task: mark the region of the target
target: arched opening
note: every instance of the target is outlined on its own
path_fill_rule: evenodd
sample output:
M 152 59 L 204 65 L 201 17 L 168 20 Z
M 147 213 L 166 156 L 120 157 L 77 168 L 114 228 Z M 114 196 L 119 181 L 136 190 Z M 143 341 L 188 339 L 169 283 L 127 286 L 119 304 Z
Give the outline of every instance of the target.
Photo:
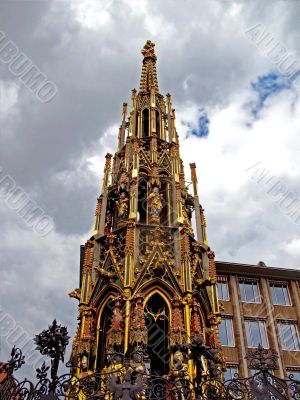
M 138 214 L 139 218 L 138 219 L 139 223 L 146 223 L 147 211 L 147 180 L 143 178 L 139 180 L 138 195 Z
M 145 108 L 142 113 L 142 137 L 148 137 L 149 135 L 149 110 L 146 108 Z
M 113 313 L 114 305 L 114 300 L 110 298 L 103 309 L 101 315 L 100 322 L 98 328 L 98 337 L 97 360 L 97 370 L 102 370 L 106 364 L 107 342 L 108 335 L 108 331 L 111 325 L 111 321 Z
M 160 114 L 156 109 L 156 133 L 159 138 L 161 137 L 160 132 Z
M 148 301 L 145 306 L 145 314 L 146 324 L 148 331 L 148 344 L 147 351 L 150 361 L 150 369 L 151 373 L 156 373 L 162 376 L 163 375 L 168 373 L 170 356 L 168 348 L 169 314 L 167 305 L 161 294 L 155 293 Z

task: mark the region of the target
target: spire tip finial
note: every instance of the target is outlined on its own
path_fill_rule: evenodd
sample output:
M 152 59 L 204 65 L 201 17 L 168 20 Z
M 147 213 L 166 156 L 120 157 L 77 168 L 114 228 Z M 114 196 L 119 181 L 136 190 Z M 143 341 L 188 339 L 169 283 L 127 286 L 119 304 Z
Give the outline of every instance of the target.
M 147 58 L 152 58 L 155 62 L 157 59 L 154 49 L 155 45 L 151 40 L 147 40 L 147 41 L 144 46 L 141 52 L 144 57 L 144 61 Z

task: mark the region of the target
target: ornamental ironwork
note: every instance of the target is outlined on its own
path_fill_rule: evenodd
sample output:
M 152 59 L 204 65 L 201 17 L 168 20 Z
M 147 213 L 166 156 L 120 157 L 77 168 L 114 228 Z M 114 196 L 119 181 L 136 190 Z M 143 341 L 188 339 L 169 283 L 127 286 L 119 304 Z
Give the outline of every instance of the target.
M 224 373 L 219 367 L 219 354 L 203 344 L 200 336 L 196 336 L 189 344 L 179 346 L 174 353 L 174 366 L 167 375 L 152 374 L 146 369 L 147 354 L 142 348 L 125 355 L 115 351 L 107 354 L 108 366 L 99 371 L 93 373 L 87 370 L 81 369 L 76 365 L 67 364 L 71 372 L 57 377 L 58 364 L 64 360 L 65 351 L 69 339 L 67 329 L 58 325 L 55 320 L 48 329 L 36 336 L 35 340 L 38 350 L 51 358 L 51 367 L 44 362 L 41 367 L 36 370 L 37 381 L 34 383 L 26 379 L 19 381 L 14 377 L 14 373 L 21 368 L 25 361 L 21 350 L 15 347 L 11 350 L 11 356 L 7 363 L 0 364 L 0 400 L 56 400 L 60 399 L 87 400 L 107 399 L 118 400 L 142 400 L 146 399 L 161 400 L 277 400 L 300 400 L 300 381 L 295 380 L 292 374 L 286 379 L 280 379 L 272 373 L 278 369 L 277 361 L 278 356 L 274 351 L 264 349 L 260 346 L 246 355 L 250 368 L 257 372 L 249 378 L 240 378 L 237 373 L 231 380 L 224 380 Z M 192 382 L 187 372 L 187 368 L 181 355 L 187 353 L 191 362 L 198 365 L 202 356 L 210 362 L 210 371 L 201 370 Z

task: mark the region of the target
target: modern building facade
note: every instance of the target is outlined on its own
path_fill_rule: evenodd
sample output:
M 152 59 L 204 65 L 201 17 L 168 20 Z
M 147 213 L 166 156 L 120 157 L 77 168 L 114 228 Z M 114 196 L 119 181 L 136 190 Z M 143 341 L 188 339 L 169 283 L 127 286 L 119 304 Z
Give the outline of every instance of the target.
M 219 327 L 219 333 L 227 365 L 226 377 L 230 378 L 236 373 L 244 377 L 251 376 L 254 371 L 249 370 L 245 357 L 246 353 L 259 345 L 277 352 L 279 356 L 278 363 L 279 369 L 272 372 L 280 378 L 285 378 L 291 374 L 300 381 L 300 343 L 299 339 L 300 319 L 300 271 L 296 270 L 267 267 L 262 261 L 256 265 L 249 265 L 216 261 L 216 265 L 218 277 L 218 295 L 222 310 L 222 321 Z

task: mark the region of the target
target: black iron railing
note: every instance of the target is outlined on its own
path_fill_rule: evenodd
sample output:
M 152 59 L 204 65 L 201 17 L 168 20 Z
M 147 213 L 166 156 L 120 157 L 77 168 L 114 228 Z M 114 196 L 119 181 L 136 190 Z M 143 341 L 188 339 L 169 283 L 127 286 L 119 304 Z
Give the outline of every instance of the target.
M 286 379 L 281 379 L 275 376 L 273 372 L 278 369 L 276 352 L 261 348 L 248 352 L 246 357 L 250 368 L 257 372 L 250 378 L 241 378 L 236 374 L 233 378 L 224 382 L 222 370 L 215 365 L 216 353 L 207 347 L 197 338 L 190 344 L 182 347 L 180 351 L 187 351 L 195 366 L 201 356 L 205 357 L 210 370 L 202 370 L 199 365 L 197 376 L 191 381 L 186 369 L 178 364 L 178 369 L 173 368 L 172 373 L 167 376 L 160 376 L 156 374 L 151 374 L 143 367 L 145 354 L 140 350 L 131 353 L 130 357 L 116 352 L 108 353 L 109 365 L 100 372 L 91 373 L 87 370 L 81 371 L 78 378 L 78 365 L 67 365 L 73 373 L 69 373 L 57 376 L 59 363 L 64 361 L 64 353 L 69 340 L 66 328 L 59 325 L 55 322 L 34 339 L 40 352 L 51 359 L 51 365 L 47 366 L 45 362 L 36 371 L 37 379 L 35 383 L 28 380 L 18 381 L 14 376 L 14 372 L 20 369 L 25 362 L 21 349 L 13 348 L 8 362 L 0 365 L 0 400 L 55 400 L 59 399 L 92 400 L 102 399 L 109 400 L 142 400 L 146 399 L 159 400 L 282 400 L 290 399 L 300 400 L 300 383 L 291 375 Z

